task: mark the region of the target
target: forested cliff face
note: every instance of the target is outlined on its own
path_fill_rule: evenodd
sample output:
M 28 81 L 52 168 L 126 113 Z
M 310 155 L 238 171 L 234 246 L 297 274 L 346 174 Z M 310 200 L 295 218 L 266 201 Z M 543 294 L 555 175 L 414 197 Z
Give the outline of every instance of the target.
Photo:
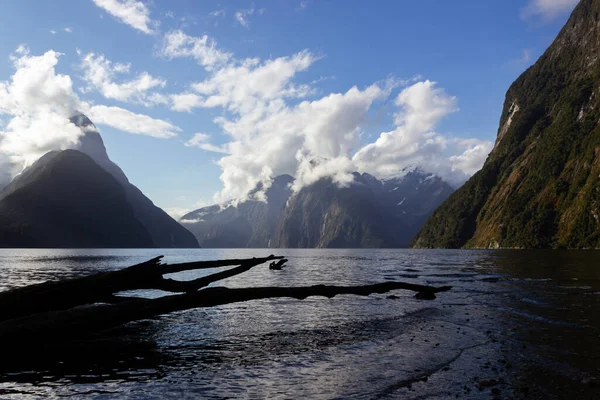
M 412 243 L 413 247 L 426 248 L 451 248 L 468 247 L 493 248 L 599 248 L 600 242 L 600 0 L 582 0 L 553 43 L 536 63 L 521 75 L 512 85 L 507 92 L 496 143 L 483 168 L 436 210 Z

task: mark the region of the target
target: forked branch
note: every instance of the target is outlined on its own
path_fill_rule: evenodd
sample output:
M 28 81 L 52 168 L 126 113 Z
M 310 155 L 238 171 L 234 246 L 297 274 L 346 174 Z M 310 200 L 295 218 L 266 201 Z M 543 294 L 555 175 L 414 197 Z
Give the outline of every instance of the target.
M 209 288 L 191 293 L 167 296 L 155 299 L 133 299 L 110 305 L 98 305 L 91 307 L 50 312 L 33 315 L 18 319 L 0 322 L 0 343 L 10 343 L 15 340 L 33 340 L 42 331 L 45 340 L 50 340 L 75 338 L 111 328 L 133 321 L 146 319 L 173 312 L 197 308 L 211 307 L 254 300 L 276 298 L 288 298 L 303 299 L 313 296 L 322 296 L 330 298 L 344 294 L 367 296 L 374 293 L 380 294 L 400 289 L 431 294 L 447 291 L 452 287 L 432 287 L 399 282 L 387 282 L 361 286 L 334 286 L 320 285 L 301 287 L 264 287 L 233 289 L 222 287 Z

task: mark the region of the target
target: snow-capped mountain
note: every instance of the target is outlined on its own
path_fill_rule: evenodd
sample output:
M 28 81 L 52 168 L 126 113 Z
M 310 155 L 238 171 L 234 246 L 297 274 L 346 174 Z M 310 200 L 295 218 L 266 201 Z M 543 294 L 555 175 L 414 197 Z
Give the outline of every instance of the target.
M 250 200 L 229 204 L 205 207 L 188 214 L 180 221 L 194 233 L 202 247 L 406 247 L 428 217 L 454 190 L 439 177 L 419 170 L 412 170 L 392 179 L 380 180 L 369 174 L 354 173 L 354 181 L 347 187 L 339 187 L 329 179 L 322 179 L 293 194 L 290 188 L 293 178 L 288 175 L 276 177 L 272 185 L 266 192 L 267 202 Z

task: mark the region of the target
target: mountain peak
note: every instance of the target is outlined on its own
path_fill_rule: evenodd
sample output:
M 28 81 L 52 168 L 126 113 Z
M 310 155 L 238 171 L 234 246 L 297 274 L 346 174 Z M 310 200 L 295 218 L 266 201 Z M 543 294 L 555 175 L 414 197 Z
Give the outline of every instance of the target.
M 84 153 L 76 150 L 65 150 L 47 154 L 27 169 L 26 173 L 11 183 L 10 190 L 5 190 L 0 197 L 0 247 L 134 247 L 153 247 L 153 242 L 149 233 L 135 216 L 131 205 L 127 202 L 125 192 L 119 182 Z
M 139 222 L 150 235 L 154 246 L 163 248 L 180 247 L 193 248 L 199 246 L 193 235 L 162 210 L 154 205 L 138 188 L 131 184 L 121 169 L 110 160 L 99 132 L 91 120 L 82 113 L 77 113 L 70 117 L 70 121 L 81 129 L 83 134 L 78 145 L 75 149 L 61 152 L 51 152 L 45 155 L 25 170 L 0 192 L 0 201 L 6 200 L 20 189 L 35 183 L 37 188 L 45 184 L 49 192 L 55 191 L 45 183 L 51 178 L 40 179 L 40 175 L 46 174 L 48 166 L 56 166 L 58 162 L 64 159 L 79 159 L 81 165 L 94 164 L 97 168 L 86 168 L 97 175 L 99 169 L 106 173 L 119 184 L 117 189 L 109 185 L 105 187 L 107 196 L 114 195 L 115 191 L 123 192 L 128 206 L 132 208 L 134 219 Z M 55 204 L 62 207 L 75 207 L 70 198 L 66 195 Z M 61 180 L 68 180 L 80 175 L 80 171 L 75 168 L 70 175 L 65 170 L 61 176 Z M 75 188 L 82 185 L 78 184 L 68 188 L 71 192 L 71 197 L 76 198 L 80 195 Z M 35 210 L 23 209 L 22 212 L 35 214 Z M 48 209 L 43 204 L 35 206 L 41 209 Z M 94 183 L 94 178 L 90 177 L 90 184 Z M 51 196 L 50 192 L 39 196 Z

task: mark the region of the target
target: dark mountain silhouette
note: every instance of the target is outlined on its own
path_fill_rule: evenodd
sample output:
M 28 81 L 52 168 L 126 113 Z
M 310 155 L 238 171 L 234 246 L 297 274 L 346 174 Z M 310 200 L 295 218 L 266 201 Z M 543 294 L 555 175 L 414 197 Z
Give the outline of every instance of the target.
M 67 150 L 60 152 L 50 152 L 31 166 L 0 193 L 0 247 L 42 247 L 46 248 L 87 247 L 97 248 L 132 247 L 136 248 L 153 247 L 154 243 L 149 233 L 135 216 L 132 207 L 127 201 L 124 189 L 116 179 L 97 164 L 87 155 L 75 150 Z
M 194 248 L 198 247 L 197 241 L 193 235 L 165 212 L 158 207 L 135 186 L 131 184 L 121 169 L 109 159 L 102 139 L 94 124 L 84 114 L 78 114 L 71 118 L 72 122 L 84 130 L 84 134 L 80 139 L 78 150 L 90 156 L 94 161 L 108 172 L 123 186 L 128 201 L 131 205 L 136 217 L 150 234 L 156 247 L 163 248 Z

